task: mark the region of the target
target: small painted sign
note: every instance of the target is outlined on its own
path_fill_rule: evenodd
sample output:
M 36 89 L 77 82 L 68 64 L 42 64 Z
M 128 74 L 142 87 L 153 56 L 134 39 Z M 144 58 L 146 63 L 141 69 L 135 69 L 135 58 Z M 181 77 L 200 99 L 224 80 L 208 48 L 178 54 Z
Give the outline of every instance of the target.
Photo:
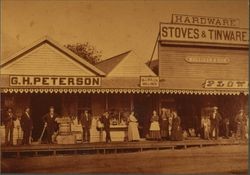
M 143 87 L 159 87 L 159 77 L 147 76 L 141 76 L 140 79 L 140 86 Z
M 206 56 L 200 55 L 201 56 L 196 55 L 194 56 L 189 56 L 185 58 L 185 62 L 186 61 L 189 63 L 193 63 L 200 64 L 198 63 L 211 64 L 228 64 L 230 62 L 230 58 L 226 57 L 213 56 L 207 55 Z

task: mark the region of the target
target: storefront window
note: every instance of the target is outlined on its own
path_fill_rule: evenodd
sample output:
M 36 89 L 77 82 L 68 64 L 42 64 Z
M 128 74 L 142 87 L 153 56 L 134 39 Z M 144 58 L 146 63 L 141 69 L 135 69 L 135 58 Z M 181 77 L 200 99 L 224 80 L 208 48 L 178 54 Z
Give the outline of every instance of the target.
M 127 119 L 128 118 L 131 106 L 131 96 L 127 94 L 110 94 L 107 96 L 108 100 L 107 99 L 108 107 L 109 112 L 110 110 L 110 115 L 112 119 L 112 123 L 113 125 L 117 125 L 122 123 L 126 123 Z

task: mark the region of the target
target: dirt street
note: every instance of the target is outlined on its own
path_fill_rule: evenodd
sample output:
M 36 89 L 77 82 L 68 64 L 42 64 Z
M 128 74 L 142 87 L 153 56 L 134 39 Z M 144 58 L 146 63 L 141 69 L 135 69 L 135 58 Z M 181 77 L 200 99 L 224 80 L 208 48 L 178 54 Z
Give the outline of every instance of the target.
M 192 148 L 177 150 L 171 150 L 149 151 L 133 153 L 112 154 L 100 155 L 65 155 L 41 157 L 33 157 L 16 159 L 12 158 L 4 159 L 1 162 L 1 168 L 2 172 L 23 173 L 31 172 L 34 173 L 163 173 L 167 174 L 180 173 L 187 173 L 191 174 L 198 173 L 218 173 L 241 174 L 247 174 L 248 156 L 247 145 L 234 146 L 218 146 L 198 148 Z

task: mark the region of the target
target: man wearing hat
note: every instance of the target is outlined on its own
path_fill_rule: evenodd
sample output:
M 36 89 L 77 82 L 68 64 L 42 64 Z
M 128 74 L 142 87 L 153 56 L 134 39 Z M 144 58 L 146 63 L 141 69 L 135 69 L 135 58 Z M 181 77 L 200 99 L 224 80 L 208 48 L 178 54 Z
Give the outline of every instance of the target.
M 103 123 L 105 132 L 106 132 L 106 143 L 107 143 L 111 142 L 110 129 L 110 119 L 109 112 L 107 111 L 101 116 L 101 120 L 99 120 Z
M 13 133 L 14 125 L 14 121 L 16 118 L 13 113 L 12 108 L 8 108 L 8 109 L 5 115 L 4 114 L 3 122 L 5 126 L 5 144 L 8 145 L 13 145 Z
M 52 144 L 53 143 L 52 140 L 52 136 L 54 133 L 54 132 L 58 130 L 58 125 L 56 121 L 56 118 L 58 118 L 58 115 L 54 112 L 54 108 L 52 105 L 49 109 L 49 113 L 48 113 L 43 116 L 44 126 L 45 128 L 46 126 L 46 132 L 47 142 L 48 144 Z
M 89 110 L 83 110 L 85 111 L 81 114 L 80 121 L 82 126 L 83 132 L 83 142 L 90 142 L 90 131 L 92 120 L 92 118 L 89 112 L 87 111 Z
M 245 139 L 245 135 L 246 131 L 245 129 L 246 123 L 247 119 L 246 121 L 246 116 L 244 114 L 244 110 L 242 109 L 240 109 L 238 114 L 236 116 L 234 122 L 235 120 L 236 128 L 236 137 L 238 138 Z
M 210 138 L 215 138 L 217 141 L 219 134 L 219 124 L 221 119 L 222 119 L 220 114 L 218 112 L 218 107 L 214 106 L 216 107 L 213 107 L 213 111 L 210 117 L 211 124 L 210 133 Z
M 31 131 L 32 133 L 33 127 L 33 123 L 30 112 L 30 108 L 28 107 L 26 107 L 24 112 L 22 116 L 21 117 L 21 122 L 20 120 L 21 127 L 23 131 L 23 144 L 25 145 L 29 145 L 30 143 Z

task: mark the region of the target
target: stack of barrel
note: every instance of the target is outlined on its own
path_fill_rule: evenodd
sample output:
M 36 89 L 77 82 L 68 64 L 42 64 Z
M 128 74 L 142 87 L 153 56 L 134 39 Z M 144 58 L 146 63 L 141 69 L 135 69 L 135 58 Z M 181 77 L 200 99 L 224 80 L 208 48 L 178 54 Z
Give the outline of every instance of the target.
M 76 142 L 76 140 L 75 135 L 72 134 L 71 129 L 71 119 L 68 117 L 61 117 L 63 118 L 58 118 L 57 121 L 59 124 L 59 132 L 56 138 L 58 144 L 75 144 Z

